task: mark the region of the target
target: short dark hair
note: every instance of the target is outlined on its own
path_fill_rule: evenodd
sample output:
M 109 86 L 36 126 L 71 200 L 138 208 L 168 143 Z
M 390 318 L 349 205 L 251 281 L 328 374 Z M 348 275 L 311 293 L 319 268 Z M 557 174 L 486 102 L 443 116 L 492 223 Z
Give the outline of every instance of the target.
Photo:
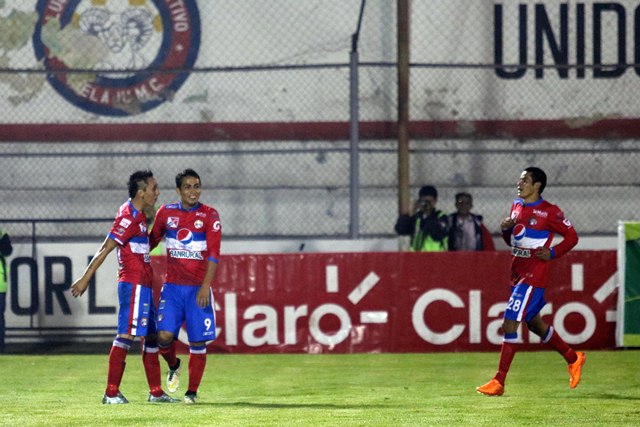
M 472 203 L 473 199 L 473 198 L 471 194 L 467 192 L 460 192 L 455 195 L 455 199 L 456 203 L 458 202 L 460 198 L 464 197 L 468 197 Z
M 424 186 L 420 188 L 419 193 L 419 197 L 428 196 L 432 196 L 437 199 L 438 195 L 437 189 L 433 186 Z
M 532 179 L 532 183 L 540 182 L 539 194 L 542 194 L 546 186 L 547 182 L 547 177 L 545 172 L 541 169 L 537 167 L 529 167 L 524 171 L 530 174 Z
M 153 173 L 149 170 L 139 170 L 130 175 L 128 182 L 128 187 L 129 197 L 133 199 L 136 195 L 138 190 L 145 190 L 148 183 L 148 179 L 153 177 Z
M 196 178 L 201 182 L 200 176 L 192 169 L 189 168 L 185 169 L 176 175 L 175 179 L 176 187 L 179 188 L 181 187 L 182 180 L 187 177 L 192 177 Z

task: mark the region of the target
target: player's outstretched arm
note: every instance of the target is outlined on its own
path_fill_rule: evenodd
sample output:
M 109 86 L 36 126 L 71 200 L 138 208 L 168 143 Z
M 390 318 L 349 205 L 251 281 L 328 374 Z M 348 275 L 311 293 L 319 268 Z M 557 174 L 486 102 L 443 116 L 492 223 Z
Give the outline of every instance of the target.
M 117 247 L 117 243 L 113 240 L 107 237 L 99 249 L 90 262 L 82 276 L 71 285 L 71 292 L 74 297 L 82 296 L 86 290 L 93 275 L 102 264 L 108 255 Z

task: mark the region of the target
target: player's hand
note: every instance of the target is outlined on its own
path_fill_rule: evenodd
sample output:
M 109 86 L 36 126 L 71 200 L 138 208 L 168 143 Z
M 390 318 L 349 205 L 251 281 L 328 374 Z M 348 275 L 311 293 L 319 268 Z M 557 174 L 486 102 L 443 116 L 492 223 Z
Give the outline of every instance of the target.
M 501 228 L 504 230 L 508 230 L 514 227 L 515 226 L 515 222 L 512 218 L 508 217 L 507 216 L 501 223 Z
M 76 280 L 71 286 L 71 292 L 72 296 L 77 297 L 82 296 L 85 292 L 88 287 L 89 283 L 89 281 L 81 278 L 81 279 Z
M 202 308 L 205 308 L 210 305 L 210 288 L 207 286 L 201 286 L 199 289 L 196 297 L 198 306 Z
M 549 248 L 545 247 L 537 247 L 535 251 L 535 255 L 538 259 L 546 261 L 551 259 L 551 251 Z

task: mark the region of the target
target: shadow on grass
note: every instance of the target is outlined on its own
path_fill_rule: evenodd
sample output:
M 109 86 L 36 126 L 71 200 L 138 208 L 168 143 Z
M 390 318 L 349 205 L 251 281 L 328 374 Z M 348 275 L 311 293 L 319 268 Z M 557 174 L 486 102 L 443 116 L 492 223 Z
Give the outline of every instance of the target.
M 246 402 L 214 402 L 208 403 L 198 402 L 197 406 L 228 407 L 243 408 L 241 407 L 252 408 L 277 409 L 305 409 L 303 408 L 310 409 L 360 409 L 367 408 L 371 409 L 378 408 L 386 408 L 389 406 L 376 404 L 359 404 L 345 405 L 324 403 L 268 403 Z
M 640 401 L 640 396 L 633 396 L 621 394 L 605 393 L 591 393 L 587 394 L 566 397 L 572 399 L 582 399 L 589 398 L 601 400 L 611 400 L 618 401 L 622 400 L 633 401 Z

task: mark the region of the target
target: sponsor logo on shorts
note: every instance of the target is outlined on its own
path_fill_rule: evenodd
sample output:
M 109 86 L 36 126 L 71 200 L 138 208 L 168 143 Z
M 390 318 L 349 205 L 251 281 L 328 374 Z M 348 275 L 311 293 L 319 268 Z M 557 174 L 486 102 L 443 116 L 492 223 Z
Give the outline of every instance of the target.
M 203 258 L 201 252 L 194 252 L 186 250 L 170 249 L 169 251 L 169 255 L 173 258 L 186 259 L 199 260 L 203 260 Z

